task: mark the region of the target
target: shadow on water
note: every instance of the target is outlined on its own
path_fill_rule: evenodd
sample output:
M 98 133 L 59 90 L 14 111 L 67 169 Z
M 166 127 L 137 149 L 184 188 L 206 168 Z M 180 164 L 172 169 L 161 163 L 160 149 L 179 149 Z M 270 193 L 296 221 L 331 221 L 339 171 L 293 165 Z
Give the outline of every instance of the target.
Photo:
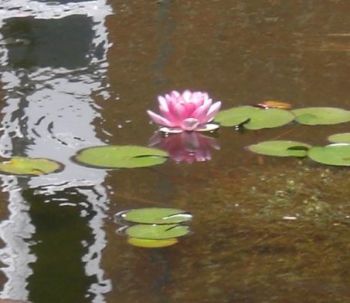
M 4 275 L 1 297 L 35 302 L 129 302 L 244 303 L 267 302 L 344 303 L 349 301 L 349 204 L 348 169 L 328 168 L 305 159 L 280 159 L 258 156 L 244 150 L 247 145 L 270 139 L 287 139 L 322 145 L 329 134 L 348 130 L 348 124 L 314 128 L 293 124 L 277 129 L 239 132 L 232 129 L 221 129 L 215 138 L 194 135 L 163 138 L 152 136 L 155 126 L 148 123 L 145 109 L 154 109 L 156 96 L 173 89 L 206 89 L 213 98 L 222 100 L 224 108 L 270 100 L 286 101 L 295 106 L 349 106 L 349 5 L 347 1 L 299 2 L 273 0 L 259 1 L 145 1 L 131 0 L 51 1 L 3 0 L 0 5 L 0 53 L 1 71 L 0 156 L 48 157 L 64 163 L 65 169 L 55 174 L 33 177 L 2 176 L 0 235 L 3 243 L 0 249 L 0 258 Z M 129 245 L 125 239 L 116 235 L 115 213 L 129 209 L 156 206 L 178 208 L 193 213 L 192 233 L 175 245 L 160 249 L 144 249 Z M 108 171 L 81 166 L 69 160 L 79 149 L 104 143 L 154 145 L 169 151 L 174 160 L 155 168 Z

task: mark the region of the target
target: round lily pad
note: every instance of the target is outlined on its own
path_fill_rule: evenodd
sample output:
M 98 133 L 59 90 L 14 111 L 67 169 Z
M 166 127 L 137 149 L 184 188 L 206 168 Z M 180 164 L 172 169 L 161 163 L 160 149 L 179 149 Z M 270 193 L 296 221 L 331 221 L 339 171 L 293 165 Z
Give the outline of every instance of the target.
M 72 159 L 80 164 L 97 168 L 128 168 L 145 167 L 162 164 L 167 160 L 168 156 L 167 152 L 159 149 L 139 146 L 127 145 L 123 146 L 115 145 L 109 145 L 105 146 L 101 146 L 86 148 L 79 151 Z
M 126 221 L 135 223 L 150 224 L 169 224 L 180 223 L 188 221 L 192 219 L 192 215 L 189 213 L 182 210 L 170 208 L 159 208 L 153 207 L 155 208 L 147 208 L 135 209 L 119 212 L 116 216 L 121 218 Z
M 37 176 L 57 172 L 63 169 L 63 164 L 56 161 L 44 158 L 15 157 L 10 159 L 2 162 L 0 162 L 0 173 L 18 175 L 30 175 Z
M 246 147 L 252 152 L 263 155 L 283 157 L 306 157 L 308 149 L 312 146 L 301 142 L 285 140 L 273 140 L 271 141 L 265 141 Z
M 240 106 L 219 112 L 214 120 L 222 126 L 227 126 L 229 127 L 243 125 L 247 129 L 256 130 L 266 128 L 270 128 L 279 127 L 287 124 L 294 120 L 294 116 L 291 112 L 286 110 L 273 108 L 271 109 L 264 109 L 252 106 Z
M 335 143 L 322 147 L 312 147 L 308 152 L 308 157 L 313 160 L 320 163 L 328 165 L 341 166 L 350 166 L 350 144 L 342 143 Z
M 302 124 L 309 125 L 329 125 L 342 123 L 350 121 L 350 111 L 339 108 L 329 107 L 310 107 L 304 108 L 296 109 L 292 111 L 296 117 L 296 121 Z
M 155 240 L 175 238 L 183 236 L 189 233 L 189 227 L 184 225 L 171 224 L 167 225 L 164 224 L 162 225 L 137 224 L 130 227 L 125 230 L 126 234 L 130 237 L 144 239 L 151 239 Z
M 330 142 L 337 143 L 350 143 L 350 133 L 337 133 L 339 134 L 334 134 L 328 137 L 328 139 Z
M 148 248 L 159 248 L 171 246 L 179 242 L 177 238 L 162 239 L 160 240 L 148 239 L 144 239 L 129 237 L 127 241 L 130 244 L 137 247 Z

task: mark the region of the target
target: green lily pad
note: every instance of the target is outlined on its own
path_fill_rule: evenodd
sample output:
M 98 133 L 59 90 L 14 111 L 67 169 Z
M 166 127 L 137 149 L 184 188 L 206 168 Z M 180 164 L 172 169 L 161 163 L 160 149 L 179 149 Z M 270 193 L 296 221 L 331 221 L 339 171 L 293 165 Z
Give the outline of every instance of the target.
M 308 157 L 313 160 L 320 163 L 328 165 L 341 166 L 350 166 L 350 144 L 342 143 L 331 144 L 323 147 L 312 147 L 308 152 Z
M 158 240 L 165 239 L 175 238 L 183 236 L 189 233 L 189 227 L 184 225 L 171 224 L 167 225 L 164 224 L 162 225 L 137 224 L 127 228 L 125 232 L 128 236 L 133 238 L 148 239 Z
M 128 168 L 145 167 L 162 164 L 168 159 L 168 153 L 162 150 L 158 149 L 139 146 L 127 145 L 123 146 L 115 145 L 108 145 L 106 146 L 101 146 L 86 148 L 79 151 L 73 159 L 80 164 L 98 168 Z
M 158 240 L 150 239 L 145 239 L 135 238 L 129 237 L 127 241 L 130 244 L 137 247 L 148 248 L 159 248 L 171 246 L 179 242 L 177 238 L 162 239 Z
M 222 126 L 227 126 L 229 127 L 243 125 L 246 129 L 255 130 L 266 128 L 270 128 L 279 127 L 287 124 L 294 120 L 294 115 L 289 111 L 281 109 L 264 109 L 256 107 L 250 106 L 239 106 L 241 107 L 236 107 L 226 110 L 224 110 L 218 113 L 214 121 L 218 123 Z
M 334 134 L 328 137 L 328 139 L 330 142 L 337 143 L 350 143 L 350 133 L 337 133 L 339 134 Z
M 6 161 L 0 162 L 0 173 L 18 175 L 30 175 L 37 176 L 57 172 L 63 168 L 62 164 L 56 161 L 48 159 L 42 158 L 17 157 L 14 157 Z
M 292 111 L 296 117 L 296 121 L 302 124 L 309 125 L 329 125 L 342 123 L 350 121 L 350 111 L 339 108 L 327 107 L 310 107 L 306 108 L 302 108 L 293 110 Z
M 309 148 L 311 148 L 311 146 L 307 144 L 301 142 L 285 140 L 273 140 L 271 141 L 265 141 L 246 147 L 252 152 L 263 155 L 283 157 L 305 157 Z
M 123 220 L 135 223 L 150 224 L 169 224 L 180 223 L 188 221 L 192 219 L 192 215 L 182 210 L 170 208 L 157 208 L 148 208 L 134 209 L 120 212 L 115 216 L 122 218 Z

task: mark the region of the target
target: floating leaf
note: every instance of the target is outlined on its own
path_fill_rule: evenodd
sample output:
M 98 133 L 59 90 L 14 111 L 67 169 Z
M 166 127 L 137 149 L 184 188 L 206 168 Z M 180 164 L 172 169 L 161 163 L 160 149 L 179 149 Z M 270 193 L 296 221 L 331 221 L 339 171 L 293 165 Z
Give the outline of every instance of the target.
M 284 140 L 276 140 L 272 141 L 265 141 L 246 147 L 251 151 L 263 155 L 283 157 L 305 157 L 308 150 L 311 146 L 307 144 L 301 142 Z
M 232 127 L 233 126 L 238 126 L 249 120 L 252 113 L 253 112 L 260 110 L 256 108 L 251 106 L 239 106 L 241 107 L 236 107 L 229 109 L 220 111 L 216 116 L 215 120 L 214 121 L 218 123 L 222 126 Z
M 179 242 L 177 238 L 162 239 L 160 240 L 148 239 L 144 239 L 129 237 L 127 241 L 130 244 L 137 247 L 148 248 L 159 248 L 171 246 Z
M 341 123 L 348 122 L 350 121 L 350 111 L 338 108 L 328 107 L 310 107 L 308 108 L 304 108 L 296 109 L 292 111 L 296 117 L 296 121 L 302 124 L 309 125 L 329 125 Z
M 350 133 L 341 133 L 337 134 L 334 134 L 328 137 L 328 139 L 330 142 L 337 143 L 350 143 Z
M 79 151 L 73 159 L 79 163 L 85 165 L 98 168 L 127 168 L 146 167 L 164 163 L 167 159 L 168 155 L 166 152 L 159 149 L 138 146 L 128 145 L 123 146 L 113 145 L 108 145 L 106 146 L 101 146 L 86 148 Z
M 188 221 L 192 219 L 192 215 L 182 210 L 170 208 L 143 208 L 139 209 L 136 209 L 119 212 L 116 216 L 121 218 L 124 220 L 135 223 L 152 224 L 169 224 L 180 223 Z
M 57 172 L 63 168 L 62 164 L 53 160 L 42 158 L 17 157 L 14 157 L 6 161 L 0 162 L 0 173 L 19 175 L 30 175 L 37 176 L 50 173 Z
M 311 148 L 308 152 L 308 157 L 313 160 L 320 163 L 329 165 L 342 166 L 350 166 L 350 144 L 342 143 L 331 144 L 323 147 L 315 147 Z
M 151 239 L 155 240 L 175 238 L 183 236 L 189 233 L 189 227 L 184 225 L 171 224 L 169 225 L 154 225 L 138 224 L 130 227 L 126 229 L 126 233 L 129 237 L 145 239 Z
M 294 116 L 291 112 L 281 109 L 264 109 L 252 106 L 241 106 L 219 112 L 214 120 L 222 126 L 238 126 L 243 124 L 245 128 L 253 130 L 261 129 L 266 128 L 272 128 L 282 126 L 289 123 L 294 120 Z

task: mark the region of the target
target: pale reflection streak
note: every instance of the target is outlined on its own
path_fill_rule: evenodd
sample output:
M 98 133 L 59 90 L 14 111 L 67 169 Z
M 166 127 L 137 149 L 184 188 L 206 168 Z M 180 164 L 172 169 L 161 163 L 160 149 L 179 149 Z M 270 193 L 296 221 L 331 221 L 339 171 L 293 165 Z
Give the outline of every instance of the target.
M 40 58 L 29 68 L 18 68 L 10 64 L 14 57 L 9 50 L 12 44 L 25 44 L 29 41 L 18 39 L 11 39 L 0 34 L 0 61 L 2 68 L 1 80 L 6 103 L 2 109 L 0 152 L 1 156 L 10 156 L 14 153 L 37 157 L 50 157 L 65 164 L 66 168 L 63 172 L 49 176 L 33 178 L 23 184 L 20 178 L 2 176 L 3 191 L 8 192 L 10 217 L 0 224 L 0 234 L 6 246 L 0 251 L 1 261 L 7 266 L 3 269 L 8 279 L 0 296 L 4 298 L 28 299 L 27 280 L 32 273 L 29 264 L 37 258 L 30 253 L 30 239 L 35 230 L 28 213 L 30 207 L 21 194 L 21 190 L 25 187 L 40 188 L 40 191 L 55 192 L 62 191 L 66 188 L 92 186 L 94 191 L 81 189 L 96 214 L 88 222 L 94 236 L 94 243 L 89 244 L 88 251 L 83 259 L 87 276 L 95 275 L 98 281 L 89 289 L 95 295 L 94 302 L 104 302 L 104 293 L 110 290 L 110 282 L 103 277 L 103 271 L 100 267 L 101 252 L 105 244 L 105 234 L 102 228 L 107 200 L 106 190 L 102 185 L 106 172 L 91 170 L 71 163 L 70 158 L 78 149 L 91 145 L 103 144 L 98 138 L 92 124 L 97 115 L 91 97 L 92 92 L 98 91 L 106 97 L 106 90 L 100 89 L 104 84 L 107 65 L 106 56 L 109 45 L 105 23 L 105 17 L 111 13 L 111 9 L 105 0 L 85 1 L 74 3 L 58 4 L 24 0 L 6 0 L 1 2 L 0 13 L 0 27 L 5 26 L 11 20 L 23 20 L 27 17 L 33 17 L 40 22 L 50 25 L 51 20 L 58 20 L 75 15 L 85 16 L 87 21 L 91 20 L 92 46 L 86 56 L 86 63 L 76 66 L 52 66 L 49 59 L 46 63 Z M 34 58 L 26 58 L 27 62 Z

